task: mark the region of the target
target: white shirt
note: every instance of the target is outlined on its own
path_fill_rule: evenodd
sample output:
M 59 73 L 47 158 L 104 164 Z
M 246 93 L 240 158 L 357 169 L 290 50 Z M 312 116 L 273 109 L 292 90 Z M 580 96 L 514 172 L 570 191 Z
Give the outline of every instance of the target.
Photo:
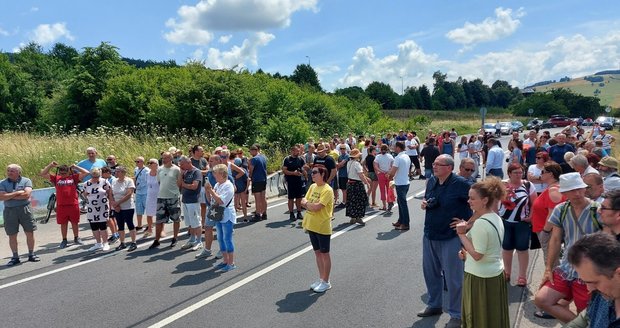
M 535 177 L 539 177 L 541 175 L 542 171 L 543 170 L 539 169 L 536 165 L 530 165 L 528 169 L 528 173 L 533 173 L 531 174 Z M 544 183 L 533 183 L 534 186 L 537 193 L 541 193 L 546 189 L 548 185 Z
M 378 165 L 380 171 L 384 172 L 388 172 L 391 168 L 392 164 L 394 161 L 394 159 L 390 153 L 382 154 L 380 153 L 376 155 L 375 160 L 375 161 Z
M 135 188 L 134 182 L 131 178 L 125 177 L 122 182 L 117 178 L 112 184 L 112 191 L 114 199 L 117 203 L 126 195 L 129 188 Z M 121 210 L 125 210 L 134 208 L 136 206 L 134 205 L 133 192 L 130 197 L 126 202 L 120 203 Z
M 400 152 L 394 160 L 393 166 L 398 168 L 396 172 L 394 177 L 394 181 L 395 185 L 399 186 L 404 185 L 409 185 L 409 171 L 411 164 L 410 157 L 404 152 Z
M 418 156 L 418 153 L 416 148 L 415 147 L 418 146 L 418 142 L 414 139 L 410 139 L 412 140 L 406 140 L 405 142 L 406 154 L 409 156 Z M 414 148 L 410 148 L 410 147 L 414 147 Z
M 536 146 L 535 141 L 532 140 L 528 138 L 529 139 L 527 139 L 522 143 L 525 145 L 529 145 L 530 147 L 534 147 Z

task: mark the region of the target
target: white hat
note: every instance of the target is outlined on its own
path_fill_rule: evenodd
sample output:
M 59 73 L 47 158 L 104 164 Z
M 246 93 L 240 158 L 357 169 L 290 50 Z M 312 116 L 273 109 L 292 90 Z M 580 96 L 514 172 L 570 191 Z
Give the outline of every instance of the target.
M 572 190 L 585 188 L 588 186 L 583 181 L 579 173 L 577 172 L 573 172 L 560 175 L 560 185 L 559 192 L 564 193 L 562 192 L 567 192 Z
M 168 151 L 168 152 L 173 153 L 173 154 L 177 152 L 178 149 L 175 147 L 173 146 L 169 148 Z

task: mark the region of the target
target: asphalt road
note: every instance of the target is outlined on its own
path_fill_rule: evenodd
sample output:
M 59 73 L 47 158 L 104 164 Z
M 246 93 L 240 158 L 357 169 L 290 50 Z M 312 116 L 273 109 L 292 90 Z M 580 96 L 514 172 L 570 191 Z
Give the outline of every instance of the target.
M 131 253 L 125 251 L 91 255 L 85 250 L 95 241 L 88 237 L 89 245 L 57 249 L 58 228 L 53 224 L 40 226 L 40 263 L 24 263 L 14 268 L 0 267 L 0 316 L 3 327 L 322 327 L 442 327 L 449 320 L 449 315 L 422 319 L 414 314 L 425 307 L 426 290 L 422 274 L 422 233 L 424 212 L 420 210 L 420 201 L 412 197 L 424 188 L 424 181 L 414 180 L 410 186 L 408 203 L 411 216 L 411 231 L 399 232 L 392 229 L 391 223 L 397 219 L 397 207 L 392 215 L 374 211 L 368 213 L 365 227 L 349 225 L 343 210 L 336 211 L 332 241 L 332 289 L 323 294 L 315 294 L 308 287 L 318 276 L 308 237 L 300 227 L 289 222 L 285 199 L 269 200 L 269 220 L 253 224 L 241 223 L 237 225 L 234 237 L 237 269 L 227 273 L 215 271 L 215 258 L 195 260 L 194 252 L 180 250 L 187 237 L 183 232 L 178 246 L 170 249 L 168 239 L 156 250 L 148 250 L 151 239 L 139 243 L 139 249 Z M 517 327 L 525 327 L 520 321 L 523 304 L 531 297 L 528 289 L 510 286 L 509 297 L 512 324 Z M 87 226 L 82 225 L 82 236 L 90 236 Z M 0 245 L 7 248 L 6 236 L 1 236 Z M 20 234 L 20 246 L 24 249 L 23 235 Z M 9 256 L 4 248 L 0 254 Z M 501 142 L 506 146 L 507 136 Z

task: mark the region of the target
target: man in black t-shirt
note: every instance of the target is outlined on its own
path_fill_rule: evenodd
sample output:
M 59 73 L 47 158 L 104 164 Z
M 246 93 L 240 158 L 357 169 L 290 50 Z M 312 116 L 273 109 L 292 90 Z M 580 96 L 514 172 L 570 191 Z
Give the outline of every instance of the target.
M 440 154 L 439 148 L 435 144 L 435 138 L 431 137 L 427 139 L 427 143 L 420 153 L 420 155 L 424 161 L 424 178 L 428 179 L 433 176 L 433 169 L 432 165 L 436 159 Z
M 326 148 L 324 144 L 319 144 L 317 148 L 317 155 L 314 161 L 314 166 L 321 166 L 325 167 L 330 174 L 328 179 L 326 183 L 331 185 L 334 180 L 336 176 L 336 162 L 332 157 L 327 154 Z
M 303 180 L 302 178 L 305 173 L 303 169 L 305 163 L 304 159 L 299 156 L 300 152 L 299 146 L 295 145 L 289 150 L 291 151 L 290 155 L 285 158 L 283 162 L 282 170 L 285 176 L 288 192 L 288 201 L 289 217 L 292 222 L 298 219 L 303 219 L 301 212 L 301 200 L 304 196 Z M 293 201 L 297 209 L 297 217 L 295 217 L 293 209 Z

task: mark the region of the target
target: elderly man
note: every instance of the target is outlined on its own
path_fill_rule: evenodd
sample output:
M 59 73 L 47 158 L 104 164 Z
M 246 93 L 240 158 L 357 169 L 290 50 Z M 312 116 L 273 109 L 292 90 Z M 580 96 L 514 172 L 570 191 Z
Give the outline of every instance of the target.
M 88 147 L 86 150 L 87 158 L 77 163 L 77 166 L 82 168 L 89 172 L 93 168 L 98 167 L 96 168 L 101 168 L 107 165 L 105 161 L 101 159 L 97 158 L 97 150 L 93 147 Z M 82 181 L 86 181 L 91 179 L 91 175 L 89 174 L 84 177 Z
M 576 155 L 570 159 L 569 163 L 572 168 L 582 176 L 582 179 L 586 174 L 593 173 L 594 173 L 598 174 L 599 172 L 591 166 L 590 166 L 587 158 L 583 155 L 579 154 L 580 155 Z
M 0 181 L 0 201 L 4 201 L 4 207 L 3 216 L 5 221 L 4 226 L 5 231 L 9 238 L 9 243 L 12 253 L 12 257 L 6 266 L 13 266 L 21 263 L 18 252 L 18 248 L 17 235 L 19 231 L 20 224 L 26 233 L 27 245 L 29 252 L 27 261 L 36 262 L 40 261 L 39 257 L 34 254 L 34 242 L 35 244 L 34 232 L 37 228 L 32 209 L 30 205 L 30 198 L 32 190 L 32 183 L 30 179 L 22 176 L 22 168 L 16 164 L 9 164 L 6 170 L 7 178 Z
M 588 290 L 585 282 L 580 279 L 573 266 L 569 263 L 565 253 L 561 259 L 558 267 L 553 267 L 560 253 L 562 240 L 566 248 L 570 248 L 576 241 L 588 234 L 599 231 L 602 227 L 599 221 L 599 204 L 587 198 L 585 194 L 587 186 L 577 172 L 561 174 L 559 191 L 566 197 L 567 201 L 556 206 L 551 213 L 548 221 L 553 225 L 549 242 L 546 267 L 540 288 L 535 295 L 535 304 L 541 309 L 564 323 L 572 321 L 577 315 L 563 304 L 559 304 L 560 300 L 574 301 L 578 313 L 586 308 L 589 298 Z
M 473 185 L 476 181 L 476 176 L 475 178 L 474 174 L 476 171 L 476 162 L 471 158 L 463 158 L 460 162 L 459 169 L 459 173 L 458 171 L 457 175 L 462 177 L 471 185 Z
M 173 164 L 173 155 L 169 152 L 162 153 L 162 161 L 163 165 L 158 169 L 157 176 L 159 183 L 159 191 L 157 199 L 156 228 L 155 239 L 149 249 L 157 248 L 160 244 L 159 240 L 161 236 L 164 226 L 169 220 L 173 222 L 173 237 L 171 241 L 170 247 L 174 247 L 177 243 L 177 239 L 180 227 L 180 208 L 179 199 L 180 193 L 178 183 L 177 185 L 178 178 L 181 173 L 180 169 L 177 165 Z
M 588 186 L 586 189 L 586 196 L 590 199 L 599 203 L 603 202 L 603 198 L 602 196 L 604 192 L 603 179 L 601 175 L 597 173 L 589 173 L 585 175 L 584 174 L 583 179 L 584 183 Z
M 574 145 L 566 143 L 566 135 L 561 133 L 554 138 L 557 142 L 555 145 L 551 146 L 548 150 L 549 155 L 552 160 L 559 164 L 565 163 L 564 154 L 568 152 L 575 152 Z
M 135 166 L 134 171 L 134 178 L 133 178 L 136 189 L 135 196 L 135 206 L 137 221 L 136 232 L 140 232 L 142 228 L 143 217 L 145 212 L 146 207 L 147 193 L 148 188 L 147 181 L 147 177 L 150 173 L 150 169 L 144 165 L 144 157 L 140 156 L 135 159 L 136 168 Z
M 182 249 L 188 249 L 199 250 L 202 246 L 201 238 L 202 228 L 199 198 L 201 193 L 202 181 L 202 175 L 200 170 L 194 167 L 189 157 L 184 156 L 179 157 L 179 166 L 181 171 L 178 177 L 177 184 L 181 189 L 184 218 L 185 223 L 188 228 L 188 233 L 190 237 L 186 244 L 182 245 Z
M 613 157 L 609 156 L 604 156 L 600 161 L 598 167 L 599 172 L 604 180 L 604 188 L 606 192 L 620 187 L 620 176 L 617 171 L 618 171 L 618 160 Z
M 417 314 L 420 318 L 442 314 L 442 294 L 444 282 L 441 277 L 443 272 L 448 293 L 448 312 L 451 318 L 446 327 L 461 327 L 461 294 L 464 269 L 463 261 L 453 255 L 459 252 L 461 244 L 456 232 L 451 226 L 455 219 L 468 220 L 471 216 L 471 212 L 468 202 L 468 196 L 470 185 L 461 177 L 453 173 L 454 161 L 451 156 L 445 154 L 437 157 L 433 163 L 434 176 L 428 180 L 424 197 L 421 208 L 426 211 L 424 227 L 423 248 L 423 272 L 428 294 L 427 308 Z
M 591 291 L 591 299 L 587 309 L 583 311 L 572 321 L 563 327 L 572 328 L 605 327 L 620 327 L 620 242 L 610 234 L 599 233 L 586 236 L 575 243 L 568 251 L 568 260 Z M 606 209 L 618 220 L 620 207 L 611 207 Z

